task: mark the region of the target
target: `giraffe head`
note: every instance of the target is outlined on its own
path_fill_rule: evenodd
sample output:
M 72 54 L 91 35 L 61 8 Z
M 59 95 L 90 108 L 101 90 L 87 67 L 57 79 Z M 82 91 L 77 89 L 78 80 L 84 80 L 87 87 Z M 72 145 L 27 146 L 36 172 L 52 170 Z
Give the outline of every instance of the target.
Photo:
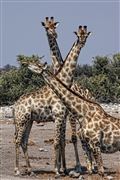
M 57 34 L 55 30 L 57 26 L 59 23 L 60 22 L 55 22 L 54 19 L 54 17 L 50 17 L 50 20 L 49 17 L 46 17 L 45 20 L 45 22 L 40 22 L 42 23 L 42 27 L 43 25 L 49 35 L 51 35 L 55 37 L 56 38 L 57 38 Z
M 22 61 L 22 64 L 26 64 L 28 66 L 28 70 L 29 69 L 33 72 L 37 73 L 38 74 L 42 74 L 44 70 L 45 71 L 48 67 L 48 66 L 47 62 L 44 62 L 44 63 L 40 61 L 39 62 L 37 61 Z
M 87 32 L 87 26 L 82 26 L 80 25 L 78 29 L 79 30 L 74 32 L 78 38 L 78 42 L 79 40 L 83 48 L 83 46 L 84 46 L 86 41 L 88 37 L 91 33 L 92 32 Z

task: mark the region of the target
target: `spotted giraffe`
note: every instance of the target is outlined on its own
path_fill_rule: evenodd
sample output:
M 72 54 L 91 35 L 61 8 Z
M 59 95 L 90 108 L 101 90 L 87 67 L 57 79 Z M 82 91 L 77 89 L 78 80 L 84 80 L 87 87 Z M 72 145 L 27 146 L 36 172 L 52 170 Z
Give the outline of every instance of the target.
M 57 36 L 57 34 L 55 30 L 59 22 L 55 22 L 54 19 L 54 17 L 49 17 L 51 18 L 46 17 L 45 20 L 45 22 L 42 22 L 43 27 L 45 28 L 49 44 L 52 60 L 52 64 L 53 72 L 55 75 L 61 66 L 62 68 L 62 66 L 64 62 L 60 51 L 59 48 L 58 44 L 56 40 Z M 71 137 L 74 148 L 75 154 L 76 164 L 75 168 L 77 172 L 81 171 L 81 167 L 78 153 L 77 144 L 76 126 L 76 120 L 70 112 L 68 115 L 68 117 L 71 127 L 72 132 Z M 75 82 L 72 83 L 71 89 L 81 95 L 87 97 L 85 98 L 90 99 L 95 100 L 95 99 L 92 95 L 89 90 L 83 87 L 79 84 Z
M 80 123 L 80 131 L 78 132 L 82 145 L 84 151 L 88 160 L 87 163 L 89 163 L 90 153 L 91 151 L 96 161 L 97 166 L 99 175 L 104 175 L 103 161 L 102 159 L 101 152 L 106 154 L 115 152 L 120 151 L 120 119 L 112 116 L 106 113 L 102 107 L 97 103 L 93 101 L 89 100 L 84 97 L 79 95 L 66 86 L 59 78 L 54 75 L 47 69 L 46 70 L 47 64 L 45 63 L 46 64 L 38 63 L 40 64 L 36 64 L 32 63 L 34 64 L 29 64 L 28 68 L 34 72 L 41 74 L 42 72 L 43 77 L 49 86 L 53 91 L 61 100 L 67 108 L 70 111 L 79 118 L 80 117 L 82 116 L 83 118 Z M 92 169 L 88 169 L 88 170 L 91 174 Z M 86 166 L 90 168 L 90 165 L 89 164 Z
M 60 176 L 61 158 L 62 155 L 62 163 L 64 172 L 66 173 L 65 149 L 65 139 L 66 119 L 67 113 L 68 113 L 65 106 L 61 103 L 60 99 L 56 96 L 48 86 L 46 86 L 41 89 L 37 91 L 21 96 L 19 100 L 16 102 L 15 107 L 15 130 L 16 128 L 15 135 L 15 140 L 16 158 L 16 162 L 15 173 L 16 175 L 20 174 L 19 167 L 19 149 L 21 145 L 26 161 L 27 168 L 30 169 L 30 164 L 28 155 L 27 146 L 29 136 L 32 125 L 34 120 L 40 122 L 55 121 L 55 136 L 54 140 L 55 156 L 55 169 L 56 175 Z M 73 44 L 72 48 L 64 62 L 64 66 L 60 69 L 58 74 L 57 75 L 66 85 L 70 87 L 71 86 L 77 61 L 81 48 L 85 45 L 88 36 L 91 33 L 87 32 L 87 27 L 84 27 L 80 26 L 78 30 L 78 32 L 76 32 L 77 37 L 77 41 Z

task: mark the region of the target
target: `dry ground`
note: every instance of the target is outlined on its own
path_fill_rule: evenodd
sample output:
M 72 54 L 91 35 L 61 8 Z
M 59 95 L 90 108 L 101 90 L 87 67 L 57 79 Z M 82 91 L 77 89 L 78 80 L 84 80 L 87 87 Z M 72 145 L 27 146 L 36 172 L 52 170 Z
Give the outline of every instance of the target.
M 15 149 L 14 146 L 13 140 L 14 134 L 14 126 L 12 120 L 1 120 L 0 123 L 1 124 L 0 129 L 1 135 L 2 135 L 0 140 L 1 142 L 0 148 L 1 162 L 1 180 L 31 180 L 35 179 L 46 180 L 53 180 L 55 179 L 54 174 L 54 150 L 53 146 L 54 130 L 54 123 L 38 124 L 34 123 L 32 129 L 30 136 L 29 147 L 28 146 L 30 161 L 35 173 L 35 176 L 31 176 L 24 175 L 20 177 L 15 177 L 14 174 Z M 103 154 L 103 156 L 104 166 L 108 169 L 104 170 L 106 171 L 106 175 L 104 179 L 109 179 L 111 178 L 115 180 L 120 180 L 120 152 L 118 152 L 113 154 L 107 155 Z M 67 135 L 66 154 L 67 168 L 72 168 L 75 166 L 75 162 L 74 151 L 72 143 L 70 141 L 70 135 L 71 131 L 70 130 L 69 123 L 67 123 Z M 81 163 L 84 168 L 84 171 L 86 165 L 82 149 L 81 148 L 80 142 L 78 141 L 79 154 Z M 83 176 L 85 180 L 89 179 L 92 180 L 103 179 L 96 175 L 88 176 L 86 170 Z M 22 171 L 24 168 L 25 162 L 23 157 L 23 153 L 21 151 L 20 158 L 20 165 Z M 67 176 L 59 178 L 59 180 L 69 180 L 74 179 L 68 176 Z

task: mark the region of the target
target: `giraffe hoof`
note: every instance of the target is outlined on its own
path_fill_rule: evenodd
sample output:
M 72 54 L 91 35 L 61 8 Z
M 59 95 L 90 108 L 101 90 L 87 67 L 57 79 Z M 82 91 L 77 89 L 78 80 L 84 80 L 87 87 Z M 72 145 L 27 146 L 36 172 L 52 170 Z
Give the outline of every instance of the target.
M 58 173 L 55 175 L 55 179 L 57 179 L 61 177 L 61 174 Z
M 26 168 L 26 173 L 31 174 L 32 172 L 32 171 L 31 167 L 27 167 L 29 168 Z
M 68 175 L 69 173 L 70 172 L 66 169 L 63 170 L 64 175 Z
M 16 173 L 13 175 L 18 176 L 20 175 L 20 172 L 18 168 L 15 168 L 14 172 Z
M 93 171 L 92 170 L 88 170 L 88 174 L 91 175 L 93 174 Z
M 32 177 L 36 176 L 34 172 L 32 170 L 30 173 L 30 177 Z
M 76 178 L 78 178 L 80 175 L 80 173 L 78 173 L 73 170 L 69 172 L 69 177 Z
M 82 173 L 82 170 L 81 165 L 76 165 L 75 167 L 75 171 L 78 173 Z
M 98 171 L 99 176 L 103 176 L 102 177 L 104 176 L 104 172 L 102 171 Z
M 98 171 L 96 167 L 95 166 L 92 170 L 92 171 L 95 175 Z

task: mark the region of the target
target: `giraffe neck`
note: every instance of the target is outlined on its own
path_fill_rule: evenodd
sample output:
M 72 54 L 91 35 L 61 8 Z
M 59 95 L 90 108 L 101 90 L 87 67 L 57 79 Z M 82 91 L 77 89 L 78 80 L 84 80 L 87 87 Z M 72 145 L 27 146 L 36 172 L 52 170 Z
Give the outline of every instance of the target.
M 48 33 L 47 34 L 48 40 L 50 48 L 51 55 L 52 59 L 52 67 L 54 75 L 56 73 L 57 73 L 59 69 L 63 63 L 63 61 L 61 53 L 59 49 L 58 44 L 55 37 L 51 35 Z
M 79 96 L 76 94 L 71 90 L 56 77 L 50 72 L 48 71 L 44 71 L 43 74 L 42 74 L 45 80 L 50 87 L 61 100 L 72 113 L 77 115 L 78 117 L 82 115 L 83 116 L 85 116 L 86 112 L 86 108 L 84 107 L 85 105 L 86 104 L 90 106 L 92 106 L 92 102 L 91 101 L 87 101 L 86 99 L 81 96 L 77 97 Z M 95 105 L 97 104 L 96 102 Z
M 63 64 L 57 74 L 56 74 L 59 79 L 67 86 L 70 87 L 72 83 L 74 75 L 74 74 L 76 67 L 79 54 L 80 54 L 81 48 L 82 47 L 80 42 L 78 39 L 73 45 L 66 58 Z

